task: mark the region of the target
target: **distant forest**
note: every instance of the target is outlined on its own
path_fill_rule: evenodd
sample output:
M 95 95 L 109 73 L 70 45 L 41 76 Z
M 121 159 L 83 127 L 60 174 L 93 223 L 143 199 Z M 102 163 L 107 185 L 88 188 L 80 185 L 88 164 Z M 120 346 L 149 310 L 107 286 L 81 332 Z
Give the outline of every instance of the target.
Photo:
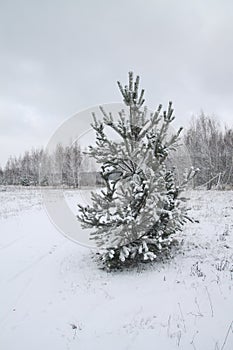
M 95 161 L 86 154 L 86 150 L 82 150 L 79 144 L 76 142 L 71 146 L 64 147 L 59 143 L 53 153 L 49 155 L 44 149 L 35 149 L 25 152 L 22 156 L 9 158 L 4 169 L 0 169 L 0 185 L 47 186 L 66 186 L 76 188 L 82 186 L 99 185 L 104 184 L 100 174 L 96 169 Z M 212 117 L 207 116 L 203 113 L 198 117 L 193 119 L 187 130 L 183 132 L 183 143 L 186 147 L 192 166 L 201 169 L 193 181 L 193 187 L 203 187 L 208 189 L 215 188 L 224 189 L 233 188 L 233 129 L 228 127 L 222 128 L 220 124 Z M 187 164 L 183 164 L 183 155 L 177 151 L 175 156 L 176 162 L 180 164 L 181 170 L 184 171 Z
M 197 118 L 193 118 L 188 129 L 184 133 L 184 143 L 186 146 L 191 159 L 191 162 L 194 168 L 199 168 L 200 170 L 194 179 L 194 187 L 200 186 L 205 187 L 208 189 L 214 188 L 223 189 L 228 189 L 233 188 L 233 129 L 226 126 L 222 128 L 219 122 L 213 117 L 207 116 L 203 113 Z
M 42 149 L 33 149 L 30 151 L 26 151 L 21 157 L 10 157 L 7 162 L 3 171 L 0 167 L 0 184 L 3 185 L 44 186 L 60 186 L 62 185 L 75 188 L 81 185 L 89 185 L 95 183 L 96 181 L 101 183 L 100 175 L 97 175 L 95 162 L 81 149 L 76 141 L 73 145 L 65 147 L 59 143 L 53 153 L 51 154 Z

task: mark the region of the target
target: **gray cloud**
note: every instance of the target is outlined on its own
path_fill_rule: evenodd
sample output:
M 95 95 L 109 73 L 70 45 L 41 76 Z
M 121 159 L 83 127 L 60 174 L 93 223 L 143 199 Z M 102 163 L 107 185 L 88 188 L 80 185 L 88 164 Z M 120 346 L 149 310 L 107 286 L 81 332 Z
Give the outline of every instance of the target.
M 53 132 L 64 119 L 78 111 L 98 104 L 116 101 L 120 103 L 120 97 L 116 85 L 116 80 L 127 81 L 127 72 L 131 69 L 142 76 L 142 84 L 146 89 L 147 104 L 153 109 L 160 103 L 167 104 L 168 100 L 173 100 L 176 111 L 176 125 L 186 125 L 191 115 L 196 114 L 202 109 L 207 113 L 215 113 L 222 121 L 232 125 L 233 57 L 233 20 L 233 3 L 229 0 L 183 1 L 163 0 L 93 1 L 89 0 L 47 1 L 9 1 L 0 3 L 0 43 L 1 57 L 0 72 L 1 76 L 0 91 L 0 140 L 1 144 L 0 163 L 3 164 L 10 153 L 17 154 L 25 149 L 45 144 Z

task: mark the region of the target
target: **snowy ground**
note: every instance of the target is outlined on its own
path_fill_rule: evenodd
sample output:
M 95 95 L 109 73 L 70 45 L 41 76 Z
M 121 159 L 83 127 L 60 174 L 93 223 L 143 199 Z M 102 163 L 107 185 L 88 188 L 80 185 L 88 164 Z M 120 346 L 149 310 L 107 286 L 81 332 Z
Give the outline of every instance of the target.
M 0 193 L 0 349 L 5 350 L 45 350 L 49 349 L 64 350 L 96 350 L 100 349 L 137 350 L 147 348 L 158 350 L 182 349 L 211 350 L 233 350 L 233 192 L 193 192 L 189 193 L 193 216 L 201 222 L 194 224 L 188 224 L 182 236 L 184 249 L 170 261 L 164 264 L 158 263 L 136 271 L 109 273 L 99 270 L 92 259 L 90 250 L 70 242 L 56 231 L 42 208 L 39 191 L 27 189 L 13 189 Z M 74 191 L 67 191 L 67 199 L 73 209 L 80 198 L 80 194 Z

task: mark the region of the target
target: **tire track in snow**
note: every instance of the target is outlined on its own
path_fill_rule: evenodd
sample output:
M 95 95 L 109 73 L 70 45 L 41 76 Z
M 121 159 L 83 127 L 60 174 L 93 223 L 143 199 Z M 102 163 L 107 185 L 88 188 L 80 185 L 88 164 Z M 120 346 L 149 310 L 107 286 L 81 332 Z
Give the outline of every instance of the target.
M 16 307 L 19 301 L 24 294 L 31 283 L 33 278 L 34 277 L 30 277 L 26 282 L 16 298 L 12 304 L 14 305 L 14 309 Z M 0 325 L 5 321 L 7 320 L 10 315 L 12 311 L 12 306 L 5 314 L 1 320 L 0 318 Z
M 13 281 L 20 276 L 26 272 L 31 269 L 35 266 L 36 266 L 47 257 L 50 257 L 52 252 L 53 253 L 56 252 L 59 248 L 63 247 L 68 242 L 66 239 L 65 241 L 55 248 L 53 248 L 48 251 L 40 256 L 35 260 L 31 263 L 21 270 L 19 271 L 7 280 L 7 282 L 11 282 Z
M 30 235 L 28 234 L 29 235 L 24 235 L 19 237 L 16 239 L 15 239 L 7 244 L 3 246 L 0 246 L 0 251 L 12 246 L 13 245 L 22 239 L 23 239 L 28 236 Z

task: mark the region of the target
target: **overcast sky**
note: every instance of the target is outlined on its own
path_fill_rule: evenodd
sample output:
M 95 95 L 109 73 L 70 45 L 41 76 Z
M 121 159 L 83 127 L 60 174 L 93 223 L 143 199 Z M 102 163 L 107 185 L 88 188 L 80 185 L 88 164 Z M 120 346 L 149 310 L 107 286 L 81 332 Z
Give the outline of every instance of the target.
M 52 0 L 30 0 L 0 1 L 0 163 L 3 167 L 9 154 L 18 155 L 33 146 L 44 146 L 58 126 L 68 117 L 79 111 L 92 106 L 110 102 L 120 102 L 121 98 L 117 88 L 116 81 L 126 82 L 128 70 L 132 70 L 142 77 L 141 82 L 146 91 L 146 103 L 152 110 L 161 102 L 165 107 L 169 99 L 173 101 L 176 113 L 176 125 L 187 125 L 191 115 L 199 113 L 201 109 L 210 114 L 214 114 L 223 122 L 233 127 L 233 0 L 227 0 L 147 0 L 141 1 L 131 0 Z

